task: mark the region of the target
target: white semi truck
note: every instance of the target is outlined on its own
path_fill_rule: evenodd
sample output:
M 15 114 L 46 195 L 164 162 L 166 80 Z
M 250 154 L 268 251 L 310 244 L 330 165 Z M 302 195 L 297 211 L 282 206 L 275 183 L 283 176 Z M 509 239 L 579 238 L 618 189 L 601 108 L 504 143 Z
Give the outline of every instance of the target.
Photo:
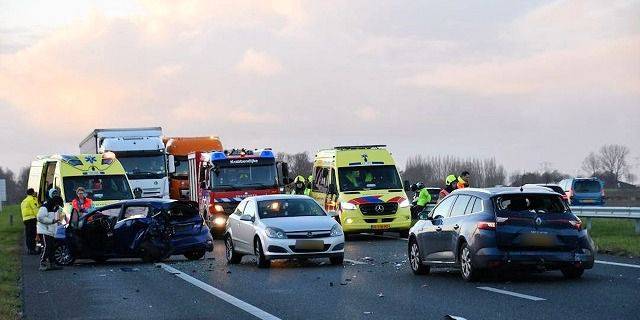
M 162 127 L 151 127 L 149 128 L 130 128 L 94 129 L 79 145 L 81 153 L 96 153 L 113 152 L 124 167 L 134 193 L 141 192 L 141 196 L 147 198 L 169 198 L 168 167 L 167 157 L 162 137 Z

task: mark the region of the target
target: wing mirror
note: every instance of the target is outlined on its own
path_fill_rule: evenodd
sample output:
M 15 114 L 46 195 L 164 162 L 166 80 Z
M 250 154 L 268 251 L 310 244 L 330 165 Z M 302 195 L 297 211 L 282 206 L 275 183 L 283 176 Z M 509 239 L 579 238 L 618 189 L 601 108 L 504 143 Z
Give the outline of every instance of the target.
M 241 221 L 249 221 L 254 222 L 255 220 L 256 219 L 252 216 L 247 214 L 243 214 L 240 218 Z

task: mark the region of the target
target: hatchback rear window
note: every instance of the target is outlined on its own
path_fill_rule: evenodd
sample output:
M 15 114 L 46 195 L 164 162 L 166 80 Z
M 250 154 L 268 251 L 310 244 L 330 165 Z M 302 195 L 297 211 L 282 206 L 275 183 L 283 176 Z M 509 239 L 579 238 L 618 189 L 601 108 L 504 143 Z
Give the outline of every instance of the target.
M 577 180 L 574 184 L 574 192 L 581 193 L 599 193 L 601 190 L 601 185 L 599 181 L 593 180 Z
M 570 213 L 569 208 L 565 205 L 560 196 L 539 194 L 510 194 L 508 195 L 499 196 L 494 198 L 494 203 L 496 208 L 496 212 L 498 216 L 508 217 L 515 213 L 527 212 L 539 214 L 554 213 L 554 214 L 563 213 Z

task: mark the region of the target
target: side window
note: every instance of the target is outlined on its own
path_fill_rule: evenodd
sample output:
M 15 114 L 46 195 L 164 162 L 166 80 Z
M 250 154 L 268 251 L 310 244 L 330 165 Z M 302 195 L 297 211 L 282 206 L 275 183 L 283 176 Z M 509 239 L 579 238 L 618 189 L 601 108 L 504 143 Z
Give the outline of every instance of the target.
M 447 217 L 452 206 L 454 202 L 457 197 L 456 196 L 452 196 L 445 199 L 435 208 L 434 209 L 432 213 L 432 217 L 440 216 L 445 217 Z
M 120 207 L 115 207 L 113 208 L 108 208 L 101 211 L 100 210 L 100 214 L 111 217 L 115 217 L 115 218 L 119 217 L 121 209 Z
M 315 178 L 313 187 L 313 191 L 326 192 L 328 187 L 329 181 L 328 183 L 329 175 L 329 169 L 325 167 L 316 167 L 315 170 Z
M 149 212 L 149 207 L 145 206 L 128 206 L 130 207 L 126 207 L 123 217 L 123 219 L 134 218 L 143 218 L 147 216 Z
M 234 211 L 233 214 L 238 216 L 242 215 L 243 212 L 246 205 L 248 201 L 247 200 L 243 200 L 245 201 L 240 202 Z
M 481 212 L 484 210 L 483 205 L 483 201 L 481 198 L 477 198 L 476 197 L 475 202 L 471 211 L 471 213 L 476 213 Z
M 254 202 L 252 201 L 248 201 L 244 210 L 243 213 L 244 214 L 251 215 L 249 216 L 255 217 L 256 213 L 256 206 Z
M 464 215 L 466 209 L 472 197 L 468 195 L 459 195 L 454 205 L 450 215 L 452 217 Z
M 467 206 L 464 214 L 466 215 L 469 214 L 473 213 L 473 208 L 475 204 L 475 202 L 480 201 L 480 199 L 476 197 L 472 196 L 470 200 L 468 205 Z

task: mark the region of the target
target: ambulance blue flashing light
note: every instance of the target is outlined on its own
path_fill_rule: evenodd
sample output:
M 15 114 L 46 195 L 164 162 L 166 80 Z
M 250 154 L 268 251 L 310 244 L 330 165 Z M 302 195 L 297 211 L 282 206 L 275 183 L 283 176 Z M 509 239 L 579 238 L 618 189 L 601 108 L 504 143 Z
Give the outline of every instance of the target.
M 265 158 L 275 158 L 274 153 L 270 150 L 264 150 L 260 152 L 260 157 Z
M 223 160 L 227 158 L 224 152 L 216 151 L 211 154 L 211 161 L 219 160 Z

